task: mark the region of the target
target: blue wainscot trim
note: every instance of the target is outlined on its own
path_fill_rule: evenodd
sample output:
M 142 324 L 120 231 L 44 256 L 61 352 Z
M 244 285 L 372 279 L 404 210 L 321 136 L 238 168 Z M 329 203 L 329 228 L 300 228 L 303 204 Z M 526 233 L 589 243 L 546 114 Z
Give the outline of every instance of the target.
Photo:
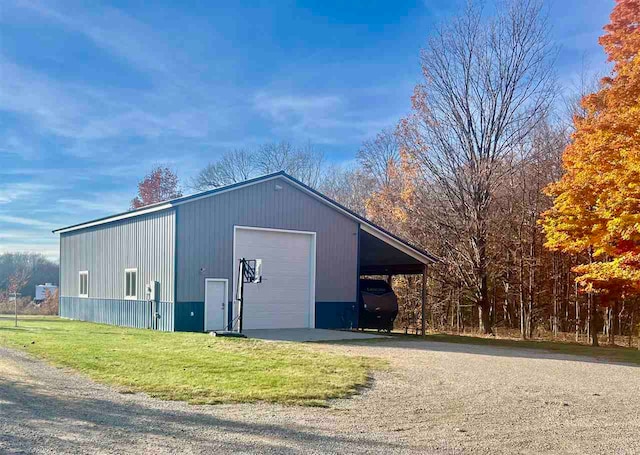
M 316 328 L 329 329 L 348 329 L 357 328 L 358 322 L 358 306 L 356 302 L 316 302 L 315 324 Z
M 178 302 L 175 306 L 175 320 L 174 329 L 175 331 L 196 332 L 204 332 L 204 302 Z
M 135 328 L 150 328 L 152 320 L 150 302 L 139 300 L 107 299 L 68 297 L 60 297 L 59 313 L 61 317 L 78 320 Z M 159 302 L 156 309 L 160 316 L 158 323 L 158 330 L 165 331 L 174 331 L 174 304 L 170 302 Z

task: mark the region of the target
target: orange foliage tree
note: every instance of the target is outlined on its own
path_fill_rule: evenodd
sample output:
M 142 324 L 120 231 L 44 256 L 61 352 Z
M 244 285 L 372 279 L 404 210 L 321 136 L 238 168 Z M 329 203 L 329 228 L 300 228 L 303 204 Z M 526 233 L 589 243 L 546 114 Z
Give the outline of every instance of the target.
M 182 196 L 179 186 L 178 177 L 172 170 L 167 167 L 156 166 L 138 185 L 138 194 L 131 202 L 131 210 L 152 204 L 176 198 Z
M 554 197 L 554 207 L 543 214 L 542 222 L 547 238 L 546 246 L 553 250 L 586 254 L 590 261 L 575 268 L 577 280 L 585 290 L 600 294 L 602 303 L 607 304 L 616 299 L 640 293 L 640 20 L 640 0 L 618 0 L 600 42 L 614 66 L 611 75 L 602 80 L 600 91 L 582 98 L 583 114 L 574 117 L 575 131 L 563 157 L 565 172 L 561 180 L 547 187 L 547 193 Z

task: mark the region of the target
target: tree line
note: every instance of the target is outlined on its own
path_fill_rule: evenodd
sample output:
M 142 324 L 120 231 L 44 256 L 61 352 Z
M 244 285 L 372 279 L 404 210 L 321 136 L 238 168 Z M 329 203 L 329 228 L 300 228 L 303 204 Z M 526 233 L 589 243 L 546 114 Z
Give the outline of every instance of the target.
M 48 283 L 58 284 L 59 276 L 59 265 L 51 260 L 47 259 L 44 255 L 36 253 L 2 253 L 0 256 L 0 301 L 9 292 L 10 288 L 18 286 L 16 289 L 11 289 L 11 292 L 20 292 L 24 298 L 32 299 L 35 297 L 35 286 L 38 285 Z

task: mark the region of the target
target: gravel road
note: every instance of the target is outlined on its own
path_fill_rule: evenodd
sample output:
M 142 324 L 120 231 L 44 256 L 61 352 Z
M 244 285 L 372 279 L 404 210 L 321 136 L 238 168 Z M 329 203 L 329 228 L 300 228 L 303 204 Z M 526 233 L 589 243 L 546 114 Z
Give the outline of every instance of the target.
M 51 367 L 20 352 L 0 348 L 0 453 L 156 453 L 327 453 L 433 453 L 437 454 L 534 453 L 587 453 L 640 454 L 640 367 L 605 364 L 590 359 L 541 353 L 536 351 L 441 343 L 393 341 L 342 345 L 314 345 L 315 349 L 390 359 L 390 370 L 376 374 L 371 388 L 351 399 L 333 401 L 328 408 L 286 407 L 266 404 L 246 405 L 197 406 L 151 399 L 142 394 L 122 394 L 113 389 L 95 383 L 75 373 Z

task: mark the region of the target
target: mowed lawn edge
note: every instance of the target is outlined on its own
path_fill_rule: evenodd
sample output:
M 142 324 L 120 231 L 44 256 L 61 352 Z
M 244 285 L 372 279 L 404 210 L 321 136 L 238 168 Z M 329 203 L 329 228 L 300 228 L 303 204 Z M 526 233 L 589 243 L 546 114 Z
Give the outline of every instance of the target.
M 369 384 L 372 370 L 386 368 L 386 363 L 378 359 L 321 352 L 297 343 L 274 343 L 248 339 L 211 337 L 207 334 L 180 332 L 160 332 L 61 319 L 56 317 L 21 317 L 18 328 L 13 328 L 14 320 L 7 316 L 0 316 L 0 345 L 25 351 L 54 365 L 74 369 L 101 383 L 118 386 L 122 392 L 143 392 L 155 398 L 185 401 L 194 404 L 211 404 L 265 401 L 275 403 L 323 406 L 330 399 L 351 396 Z
M 487 346 L 501 348 L 522 349 L 571 356 L 591 358 L 598 361 L 613 363 L 640 365 L 640 350 L 636 347 L 632 347 L 601 345 L 597 347 L 579 343 L 558 340 L 554 341 L 544 340 L 519 340 L 504 338 L 496 338 L 468 335 L 458 335 L 442 333 L 429 333 L 425 336 L 409 334 L 394 333 L 388 335 L 393 339 L 399 341 L 422 341 L 469 345 Z M 361 340 L 372 344 L 385 340 L 375 339 Z

